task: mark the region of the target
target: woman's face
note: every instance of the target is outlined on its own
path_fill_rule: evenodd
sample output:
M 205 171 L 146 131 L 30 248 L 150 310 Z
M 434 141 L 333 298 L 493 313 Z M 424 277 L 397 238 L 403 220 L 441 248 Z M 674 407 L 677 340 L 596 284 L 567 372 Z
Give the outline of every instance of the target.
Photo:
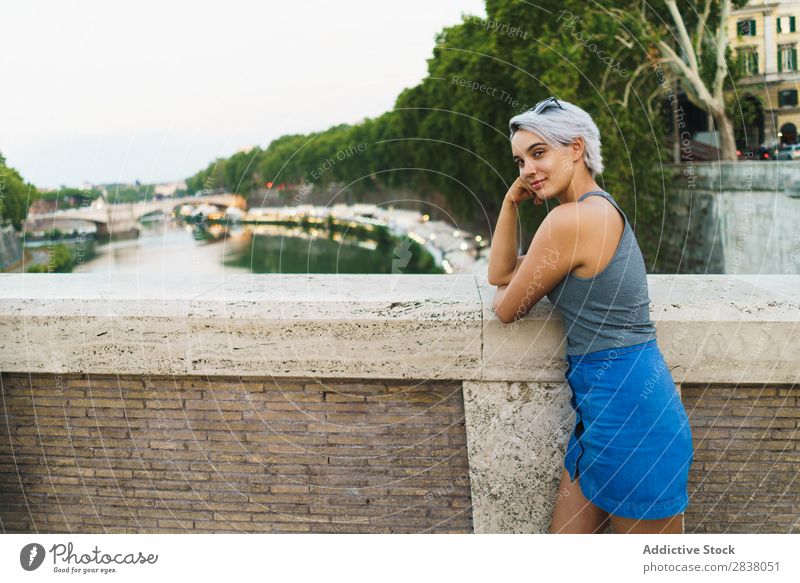
M 550 145 L 539 135 L 524 129 L 516 131 L 511 141 L 513 158 L 519 169 L 520 177 L 540 198 L 545 199 L 556 197 L 560 193 L 566 190 L 572 180 L 575 170 L 575 163 L 573 159 L 576 151 L 575 146 Z

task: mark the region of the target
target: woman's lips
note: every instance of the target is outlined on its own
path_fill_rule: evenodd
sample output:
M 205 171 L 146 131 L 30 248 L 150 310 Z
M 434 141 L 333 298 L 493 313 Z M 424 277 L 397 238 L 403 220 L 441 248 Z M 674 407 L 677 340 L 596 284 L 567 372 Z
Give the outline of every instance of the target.
M 547 179 L 542 179 L 538 181 L 536 181 L 531 183 L 531 187 L 533 188 L 537 188 Z

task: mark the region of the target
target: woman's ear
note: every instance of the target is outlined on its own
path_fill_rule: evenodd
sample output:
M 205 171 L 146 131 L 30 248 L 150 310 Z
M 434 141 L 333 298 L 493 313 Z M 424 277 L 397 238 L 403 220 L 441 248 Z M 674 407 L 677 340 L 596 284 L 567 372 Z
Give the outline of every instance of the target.
M 583 157 L 585 149 L 585 143 L 582 137 L 577 137 L 572 143 L 571 145 L 573 162 L 577 164 Z

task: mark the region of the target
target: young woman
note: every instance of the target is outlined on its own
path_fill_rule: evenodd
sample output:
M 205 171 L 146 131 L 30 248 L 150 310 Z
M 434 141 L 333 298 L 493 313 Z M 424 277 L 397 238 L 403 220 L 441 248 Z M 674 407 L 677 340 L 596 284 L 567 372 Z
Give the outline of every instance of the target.
M 577 106 L 551 97 L 510 120 L 512 153 L 520 174 L 505 196 L 490 249 L 489 282 L 498 287 L 493 303 L 496 315 L 506 324 L 522 317 L 546 294 L 563 318 L 566 334 L 567 379 L 577 420 L 568 444 L 550 533 L 601 533 L 610 522 L 617 533 L 682 533 L 682 513 L 688 503 L 687 485 L 689 468 L 693 460 L 692 437 L 687 416 L 656 340 L 656 331 L 649 312 L 649 298 L 644 260 L 631 226 L 612 196 L 599 187 L 594 177 L 603 170 L 599 130 L 589 115 Z M 535 234 L 526 255 L 517 257 L 517 206 L 531 200 L 536 204 L 557 200 Z

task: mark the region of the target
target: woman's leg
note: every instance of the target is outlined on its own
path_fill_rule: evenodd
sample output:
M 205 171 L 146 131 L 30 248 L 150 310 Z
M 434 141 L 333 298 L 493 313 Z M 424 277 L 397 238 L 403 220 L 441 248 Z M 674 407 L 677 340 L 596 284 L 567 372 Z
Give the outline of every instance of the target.
M 681 534 L 683 530 L 683 514 L 678 514 L 668 518 L 653 520 L 640 520 L 610 515 L 610 519 L 615 533 L 623 534 L 627 533 L 632 534 Z
M 557 498 L 551 522 L 550 533 L 575 534 L 583 534 L 602 533 L 608 524 L 609 514 L 586 499 L 579 487 L 579 477 L 572 483 L 568 472 L 564 468 L 562 475 Z

